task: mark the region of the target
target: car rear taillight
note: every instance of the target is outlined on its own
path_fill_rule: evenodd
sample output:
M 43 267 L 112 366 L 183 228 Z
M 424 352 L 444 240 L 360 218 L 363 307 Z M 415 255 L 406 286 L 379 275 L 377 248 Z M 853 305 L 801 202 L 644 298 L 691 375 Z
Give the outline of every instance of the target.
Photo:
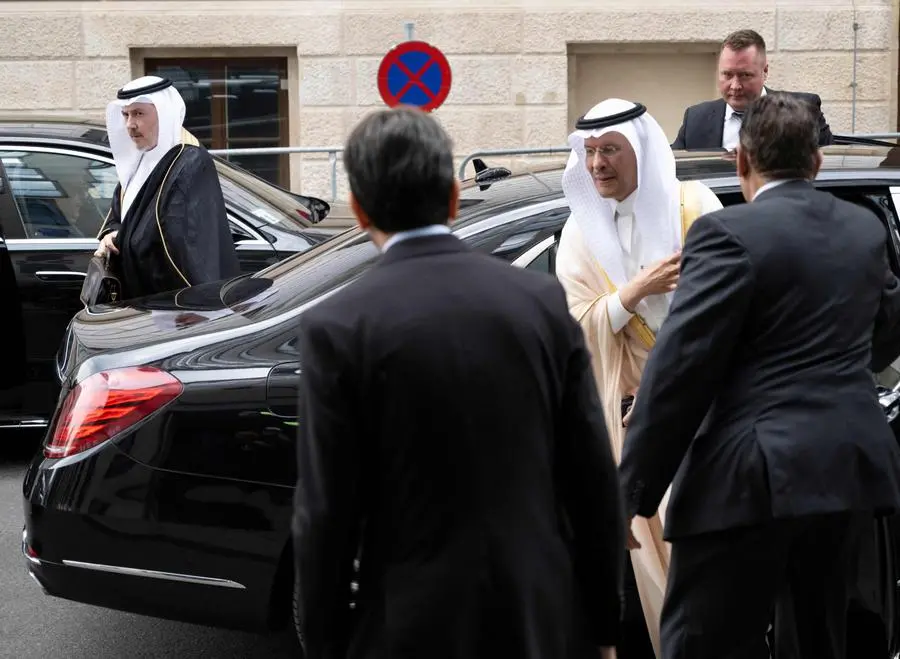
M 105 371 L 92 375 L 77 385 L 66 397 L 43 452 L 46 458 L 63 458 L 79 453 L 108 440 L 143 419 L 180 395 L 183 390 L 183 384 L 169 373 L 152 367 L 134 367 Z

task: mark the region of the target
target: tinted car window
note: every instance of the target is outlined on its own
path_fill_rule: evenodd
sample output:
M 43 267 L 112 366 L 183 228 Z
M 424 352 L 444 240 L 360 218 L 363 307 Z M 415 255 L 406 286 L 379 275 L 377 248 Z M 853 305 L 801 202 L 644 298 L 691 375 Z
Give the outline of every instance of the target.
M 562 206 L 524 217 L 513 222 L 490 227 L 490 222 L 484 223 L 489 227 L 471 237 L 468 241 L 472 247 L 511 262 L 539 242 L 562 228 L 570 213 L 568 205 Z M 466 217 L 456 225 L 460 227 L 469 224 Z
M 548 245 L 547 249 L 543 250 L 539 255 L 526 266 L 526 269 L 535 270 L 549 274 L 554 274 L 551 267 L 551 262 L 550 255 L 551 249 Z
M 114 166 L 104 162 L 76 155 L 22 150 L 0 150 L 0 156 L 28 238 L 95 238 L 109 210 L 117 179 Z

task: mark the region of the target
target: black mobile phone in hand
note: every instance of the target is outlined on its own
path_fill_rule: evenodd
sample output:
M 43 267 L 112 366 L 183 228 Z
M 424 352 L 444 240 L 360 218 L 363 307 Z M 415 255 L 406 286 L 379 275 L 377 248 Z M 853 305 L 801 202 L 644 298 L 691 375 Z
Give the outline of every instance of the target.
M 633 405 L 634 401 L 634 395 L 630 395 L 623 398 L 621 402 L 621 415 L 623 419 L 628 413 L 631 409 Z

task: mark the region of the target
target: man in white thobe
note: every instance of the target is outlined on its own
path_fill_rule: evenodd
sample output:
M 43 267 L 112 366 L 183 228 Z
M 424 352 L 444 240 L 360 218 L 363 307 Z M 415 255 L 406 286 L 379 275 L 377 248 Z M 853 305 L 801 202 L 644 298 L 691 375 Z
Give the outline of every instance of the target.
M 624 437 L 623 410 L 636 392 L 654 337 L 667 313 L 672 292 L 677 284 L 681 244 L 692 222 L 701 215 L 722 208 L 722 204 L 710 189 L 698 181 L 679 182 L 676 177 L 675 159 L 664 132 L 642 105 L 619 99 L 608 99 L 595 106 L 579 120 L 569 140 L 572 151 L 561 183 L 572 210 L 561 237 L 555 269 L 567 294 L 570 310 L 582 326 L 592 355 L 594 371 L 616 459 L 620 459 Z M 666 499 L 653 519 L 636 518 L 631 526 L 635 542 L 630 546 L 635 582 L 654 655 L 660 657 L 659 624 L 669 562 L 669 548 L 662 535 Z M 649 647 L 642 652 L 626 634 L 620 650 L 620 659 L 637 659 L 650 653 Z

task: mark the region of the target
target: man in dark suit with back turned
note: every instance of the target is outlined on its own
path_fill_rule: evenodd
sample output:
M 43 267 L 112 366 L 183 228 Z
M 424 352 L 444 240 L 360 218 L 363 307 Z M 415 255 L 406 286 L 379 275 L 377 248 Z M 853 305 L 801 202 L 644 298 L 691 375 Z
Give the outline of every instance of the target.
M 645 370 L 628 427 L 620 468 L 627 515 L 653 516 L 671 483 L 665 534 L 673 547 L 661 632 L 664 659 L 767 659 L 765 635 L 778 594 L 791 591 L 800 657 L 844 659 L 847 601 L 854 540 L 870 529 L 873 515 L 900 511 L 900 453 L 877 397 L 871 366 L 879 369 L 896 356 L 900 325 L 900 284 L 888 268 L 886 230 L 873 213 L 814 188 L 812 182 L 821 164 L 814 117 L 808 105 L 789 95 L 770 95 L 752 104 L 741 128 L 737 169 L 746 203 L 699 217 L 686 236 L 678 288 Z
M 446 226 L 457 212 L 459 188 L 454 173 L 451 143 L 435 119 L 417 109 L 401 108 L 371 113 L 352 132 L 344 152 L 354 215 L 385 255 L 363 277 L 305 313 L 300 334 L 302 385 L 294 530 L 298 587 L 296 615 L 308 658 L 339 657 L 374 659 L 590 659 L 613 657 L 621 611 L 625 532 L 618 478 L 581 328 L 569 314 L 563 289 L 554 277 L 512 267 L 498 259 L 470 251 Z M 361 559 L 354 610 L 348 608 L 354 556 Z
M 821 100 L 818 94 L 774 91 L 765 87 L 765 81 L 768 75 L 768 66 L 765 40 L 754 30 L 739 30 L 727 36 L 721 45 L 718 63 L 718 85 L 721 98 L 691 106 L 685 111 L 682 124 L 675 140 L 671 146 L 673 150 L 696 149 L 725 149 L 731 151 L 737 146 L 741 121 L 748 106 L 757 99 L 768 94 L 784 93 L 791 94 L 810 104 L 817 117 L 818 125 L 818 141 L 820 146 L 833 144 L 833 136 L 821 108 Z

